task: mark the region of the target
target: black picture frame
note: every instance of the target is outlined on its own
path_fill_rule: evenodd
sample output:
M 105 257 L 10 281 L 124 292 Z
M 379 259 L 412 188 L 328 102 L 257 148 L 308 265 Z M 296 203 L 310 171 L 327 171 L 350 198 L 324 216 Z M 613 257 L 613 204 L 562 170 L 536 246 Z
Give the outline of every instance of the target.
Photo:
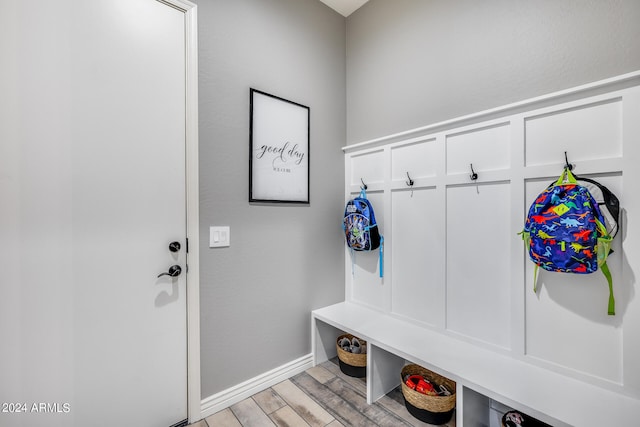
M 249 158 L 249 202 L 310 204 L 310 107 L 252 88 L 250 88 L 250 135 Z

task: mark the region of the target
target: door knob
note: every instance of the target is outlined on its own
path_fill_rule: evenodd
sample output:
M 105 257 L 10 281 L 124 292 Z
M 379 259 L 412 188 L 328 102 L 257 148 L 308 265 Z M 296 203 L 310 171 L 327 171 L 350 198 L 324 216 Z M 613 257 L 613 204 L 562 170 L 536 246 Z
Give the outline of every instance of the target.
M 178 241 L 174 241 L 169 244 L 169 250 L 174 253 L 179 251 L 181 247 L 180 243 Z
M 174 265 L 169 268 L 167 272 L 162 273 L 157 276 L 159 278 L 165 275 L 167 275 L 171 277 L 176 277 L 180 275 L 182 270 L 180 266 L 178 265 Z

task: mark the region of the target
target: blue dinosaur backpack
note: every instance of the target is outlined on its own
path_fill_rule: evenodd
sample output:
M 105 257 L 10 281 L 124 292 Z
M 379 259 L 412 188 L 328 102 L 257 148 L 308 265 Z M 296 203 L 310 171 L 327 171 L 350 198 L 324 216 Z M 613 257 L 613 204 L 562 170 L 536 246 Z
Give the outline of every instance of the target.
M 586 274 L 592 273 L 600 269 L 608 281 L 609 289 L 608 315 L 615 315 L 615 305 L 611 275 L 605 260 L 609 254 L 612 239 L 607 232 L 604 219 L 597 202 L 586 187 L 579 185 L 569 169 L 565 168 L 564 172 L 556 182 L 539 195 L 529 209 L 522 236 L 529 253 L 530 258 L 536 265 L 534 272 L 534 291 L 535 293 L 538 268 L 555 272 Z
M 345 208 L 343 222 L 343 228 L 345 235 L 347 246 L 354 251 L 372 251 L 380 248 L 380 258 L 379 263 L 380 273 L 380 277 L 383 277 L 383 236 L 380 234 L 372 205 L 366 197 L 366 191 L 362 189 L 359 196 L 348 201 Z

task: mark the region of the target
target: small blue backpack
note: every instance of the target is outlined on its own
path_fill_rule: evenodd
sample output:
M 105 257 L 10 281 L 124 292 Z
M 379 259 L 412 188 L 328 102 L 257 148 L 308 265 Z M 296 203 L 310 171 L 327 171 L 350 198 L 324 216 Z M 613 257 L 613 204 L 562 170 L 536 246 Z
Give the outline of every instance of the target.
M 529 209 L 522 236 L 529 253 L 530 258 L 536 265 L 534 272 L 534 293 L 536 289 L 537 272 L 540 267 L 548 271 L 568 273 L 587 274 L 595 272 L 600 268 L 608 281 L 609 289 L 608 315 L 616 314 L 611 275 L 605 260 L 609 254 L 612 239 L 605 228 L 605 221 L 597 203 L 586 187 L 579 185 L 569 169 L 565 168 L 564 172 L 556 182 L 539 195 Z
M 354 251 L 371 251 L 380 248 L 380 256 L 379 265 L 380 277 L 383 277 L 383 237 L 380 233 L 377 224 L 373 208 L 367 197 L 364 188 L 360 193 L 359 197 L 349 200 L 345 208 L 343 222 L 343 228 L 345 235 L 347 246 Z

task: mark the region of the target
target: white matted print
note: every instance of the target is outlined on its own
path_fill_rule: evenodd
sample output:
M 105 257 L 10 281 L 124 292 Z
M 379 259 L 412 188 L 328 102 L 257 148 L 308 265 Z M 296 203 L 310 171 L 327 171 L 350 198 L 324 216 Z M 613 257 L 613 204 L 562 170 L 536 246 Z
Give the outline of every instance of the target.
M 250 175 L 249 202 L 266 202 L 309 203 L 309 134 L 310 108 L 251 88 L 250 95 Z

